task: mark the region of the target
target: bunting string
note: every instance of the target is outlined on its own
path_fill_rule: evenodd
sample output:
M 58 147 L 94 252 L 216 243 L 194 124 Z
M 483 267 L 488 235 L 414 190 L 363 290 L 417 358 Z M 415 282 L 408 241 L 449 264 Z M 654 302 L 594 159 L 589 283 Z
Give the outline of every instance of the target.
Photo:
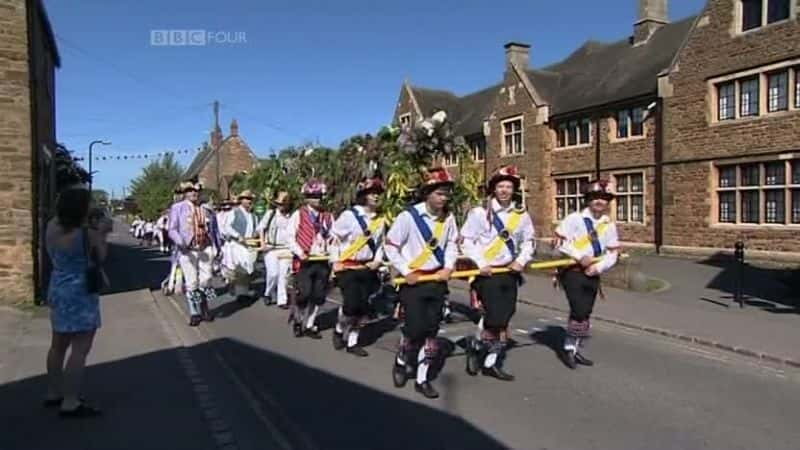
M 145 153 L 132 153 L 124 154 L 102 155 L 93 155 L 94 161 L 115 161 L 124 160 L 147 159 L 159 159 L 165 156 L 170 155 L 178 156 L 191 154 L 199 152 L 201 149 L 180 149 L 178 150 L 170 150 L 161 152 Z M 87 158 L 78 158 L 78 160 L 83 160 Z

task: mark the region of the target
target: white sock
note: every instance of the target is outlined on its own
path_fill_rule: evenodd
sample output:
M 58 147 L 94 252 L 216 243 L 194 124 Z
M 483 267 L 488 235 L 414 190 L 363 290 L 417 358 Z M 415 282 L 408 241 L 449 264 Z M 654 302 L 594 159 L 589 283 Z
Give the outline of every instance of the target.
M 350 347 L 354 347 L 357 345 L 358 341 L 359 332 L 356 330 L 351 330 L 348 336 L 348 341 L 347 346 Z
M 419 385 L 427 381 L 427 373 L 429 364 L 425 362 L 425 346 L 423 345 L 420 349 L 418 353 L 418 362 L 417 377 L 416 381 Z
M 484 367 L 488 369 L 494 366 L 497 360 L 497 356 L 499 356 L 495 353 L 489 353 L 485 359 L 484 363 Z
M 344 332 L 344 328 L 341 324 L 340 322 L 337 322 L 335 326 L 335 329 L 336 333 L 341 334 L 345 333 Z
M 314 306 L 311 313 L 308 318 L 308 320 L 306 324 L 306 327 L 310 329 L 314 327 L 316 317 L 319 307 L 320 306 Z

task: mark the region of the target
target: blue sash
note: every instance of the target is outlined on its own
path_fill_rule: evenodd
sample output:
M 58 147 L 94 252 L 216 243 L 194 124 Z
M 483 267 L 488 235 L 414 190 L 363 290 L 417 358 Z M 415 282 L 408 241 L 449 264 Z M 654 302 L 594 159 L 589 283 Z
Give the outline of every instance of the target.
M 597 232 L 595 230 L 591 219 L 587 217 L 584 217 L 583 220 L 592 244 L 594 256 L 598 257 L 602 255 L 602 249 Z
M 409 207 L 407 210 L 411 215 L 423 239 L 432 250 L 435 257 L 441 266 L 444 266 L 445 260 L 444 251 L 439 245 L 433 237 L 433 234 L 430 228 L 425 222 L 415 207 Z
M 500 218 L 498 214 L 492 212 L 493 224 L 498 234 L 505 242 L 505 243 L 512 255 L 512 258 L 516 259 L 516 248 L 514 243 L 508 231 L 506 230 L 505 225 Z
M 377 246 L 368 228 L 366 221 L 360 216 L 355 208 L 351 208 L 350 210 L 356 219 L 361 229 L 363 234 L 368 238 L 367 244 L 373 253 L 375 254 Z

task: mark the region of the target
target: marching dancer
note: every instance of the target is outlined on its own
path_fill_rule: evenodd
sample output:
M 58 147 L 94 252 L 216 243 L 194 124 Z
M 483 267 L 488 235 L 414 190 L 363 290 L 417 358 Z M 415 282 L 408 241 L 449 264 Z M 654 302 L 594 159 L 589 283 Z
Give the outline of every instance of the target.
M 257 238 L 256 226 L 258 221 L 252 211 L 254 196 L 250 190 L 245 190 L 237 196 L 238 206 L 224 216 L 224 223 L 220 226 L 223 238 L 226 242 L 222 257 L 223 273 L 231 285 L 237 302 L 244 303 L 249 302 L 250 281 L 254 270 L 257 257 L 257 250 L 248 247 L 247 240 Z
M 509 336 L 508 325 L 516 309 L 518 286 L 522 282 L 521 273 L 532 258 L 534 250 L 534 227 L 529 214 L 513 198 L 520 188 L 520 179 L 516 166 L 505 166 L 496 171 L 488 182 L 488 197 L 485 205 L 471 209 L 461 231 L 463 253 L 477 265 L 481 273 L 471 284 L 471 288 L 477 296 L 483 311 L 483 328 L 478 341 L 472 341 L 468 349 L 468 372 L 475 375 L 480 365 L 483 374 L 509 382 L 515 378 L 504 369 L 503 364 Z M 494 268 L 509 268 L 511 272 L 491 274 Z
M 185 283 L 185 292 L 190 314 L 190 326 L 197 326 L 201 320 L 213 321 L 207 303 L 216 298 L 216 293 L 210 284 L 212 277 L 212 262 L 215 256 L 215 249 L 219 248 L 216 218 L 212 210 L 200 205 L 199 186 L 189 182 L 185 182 L 180 184 L 180 190 L 184 195 L 184 200 L 171 206 L 169 220 L 169 235 L 176 248 L 177 258 Z
M 287 285 L 291 267 L 291 258 L 279 258 L 286 251 L 280 248 L 287 246 L 287 236 L 286 232 L 291 214 L 289 192 L 278 192 L 273 202 L 273 207 L 262 217 L 257 229 L 261 237 L 262 248 L 264 252 L 265 278 L 265 288 L 262 300 L 266 306 L 275 302 L 283 309 L 288 308 Z
M 610 269 L 616 264 L 620 245 L 616 226 L 607 215 L 609 203 L 614 197 L 613 189 L 606 179 L 591 182 L 583 195 L 587 206 L 583 211 L 570 214 L 557 226 L 555 244 L 557 250 L 577 261 L 574 265 L 559 271 L 558 279 L 563 287 L 570 306 L 570 312 L 566 336 L 561 354 L 562 359 L 569 368 L 575 369 L 577 364 L 588 366 L 592 366 L 594 362 L 584 356 L 582 352 L 586 340 L 590 334 L 590 318 L 600 286 L 600 275 Z
M 385 252 L 392 265 L 408 282 L 400 288 L 399 297 L 403 306 L 405 319 L 400 346 L 394 362 L 393 376 L 396 387 L 404 386 L 408 378 L 416 372 L 415 390 L 428 398 L 436 398 L 440 394 L 433 388 L 428 371 L 431 365 L 439 356 L 437 337 L 447 290 L 447 284 L 455 264 L 457 256 L 457 227 L 454 217 L 447 209 L 454 183 L 450 175 L 445 169 L 429 169 L 427 178 L 420 187 L 419 191 L 422 202 L 412 206 L 398 216 L 386 236 Z M 436 275 L 436 281 L 418 281 L 423 275 Z
M 331 270 L 328 259 L 328 250 L 332 220 L 330 213 L 322 209 L 322 199 L 328 190 L 324 183 L 311 179 L 303 185 L 301 191 L 305 199 L 306 204 L 291 215 L 287 229 L 287 244 L 293 256 L 292 269 L 294 276 L 295 299 L 293 303 L 290 319 L 296 337 L 308 336 L 314 339 L 322 339 L 315 322 L 319 307 L 325 303 Z
M 159 244 L 160 250 L 163 253 L 168 253 L 170 246 L 168 235 L 169 210 L 164 210 L 161 215 L 156 222 L 156 238 Z
M 343 303 L 338 312 L 338 318 L 333 337 L 333 347 L 338 350 L 345 348 L 348 353 L 361 357 L 368 356 L 368 352 L 358 345 L 359 330 L 369 311 L 369 299 L 381 286 L 378 271 L 383 259 L 383 236 L 385 232 L 385 220 L 376 212 L 380 193 L 384 191 L 383 181 L 378 177 L 364 180 L 358 184 L 355 205 L 341 213 L 333 225 L 332 234 L 338 248 L 338 253 L 333 267 L 343 299 Z

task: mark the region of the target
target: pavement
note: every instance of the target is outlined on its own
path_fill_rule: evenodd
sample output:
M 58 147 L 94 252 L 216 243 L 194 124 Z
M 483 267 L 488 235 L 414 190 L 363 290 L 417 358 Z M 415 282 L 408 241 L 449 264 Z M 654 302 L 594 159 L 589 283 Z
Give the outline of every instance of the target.
M 435 401 L 424 400 L 410 385 L 403 389 L 393 388 L 390 371 L 399 333 L 396 323 L 385 318 L 367 325 L 361 337 L 371 356 L 361 359 L 333 350 L 330 339 L 339 294 L 334 290 L 320 317 L 324 340 L 294 339 L 286 322 L 286 311 L 256 303 L 242 306 L 225 294 L 214 307 L 218 320 L 193 329 L 187 326 L 184 299 L 163 296 L 156 288 L 168 269 L 168 259 L 151 249 L 137 248 L 121 226 L 113 238 L 109 267 L 113 285 L 102 298 L 103 324 L 90 357 L 84 394 L 107 412 L 101 419 L 67 422 L 39 405 L 45 391 L 44 360 L 50 338 L 46 307 L 28 312 L 0 309 L 0 423 L 6 425 L 0 436 L 0 449 L 349 449 L 593 449 L 607 448 L 624 449 L 795 449 L 800 433 L 794 419 L 800 399 L 800 371 L 791 364 L 799 357 L 792 344 L 800 339 L 799 317 L 771 286 L 758 299 L 759 288 L 752 288 L 746 309 L 726 307 L 725 266 L 659 259 L 646 264 L 673 285 L 670 290 L 652 295 L 606 288 L 607 301 L 598 301 L 589 353 L 598 365 L 571 371 L 561 364 L 554 352 L 563 336 L 566 319 L 564 293 L 554 290 L 546 277 L 528 277 L 512 327 L 517 346 L 509 352 L 508 367 L 518 378 L 511 384 L 464 372 L 463 338 L 475 332 L 473 323 L 457 312 L 455 322 L 443 325 L 440 337 L 454 348 L 435 384 L 443 396 Z M 457 311 L 466 313 L 467 297 L 462 285 L 452 283 L 451 298 Z M 758 271 L 745 275 L 761 283 L 773 276 Z
M 724 261 L 695 261 L 686 259 L 650 256 L 639 256 L 639 263 L 645 273 L 661 278 L 669 283 L 668 289 L 655 293 L 644 293 L 604 287 L 605 299 L 597 299 L 593 319 L 738 353 L 774 362 L 800 367 L 800 327 L 799 290 L 789 283 L 800 279 L 800 274 L 785 270 L 746 266 L 740 275 L 735 264 Z M 554 289 L 551 278 L 539 276 L 526 276 L 527 283 L 520 289 L 520 300 L 530 305 L 567 313 L 568 308 L 563 291 Z M 742 279 L 745 308 L 734 302 L 733 293 L 737 277 Z M 466 289 L 465 283 L 452 283 L 455 288 Z
M 153 252 L 137 248 L 123 235 L 115 235 L 108 269 L 112 285 L 101 298 L 102 324 L 89 357 L 83 396 L 105 412 L 99 419 L 65 420 L 58 417 L 57 410 L 43 408 L 41 404 L 46 391 L 45 361 L 50 339 L 50 326 L 47 307 L 24 313 L 7 309 L 0 310 L 0 420 L 3 425 L 0 435 L 0 450 L 65 449 L 153 449 L 220 450 L 282 448 L 252 415 L 243 411 L 241 395 L 215 359 L 210 345 L 182 324 L 183 320 L 169 304 L 157 304 L 148 286 L 158 284 L 166 260 Z

